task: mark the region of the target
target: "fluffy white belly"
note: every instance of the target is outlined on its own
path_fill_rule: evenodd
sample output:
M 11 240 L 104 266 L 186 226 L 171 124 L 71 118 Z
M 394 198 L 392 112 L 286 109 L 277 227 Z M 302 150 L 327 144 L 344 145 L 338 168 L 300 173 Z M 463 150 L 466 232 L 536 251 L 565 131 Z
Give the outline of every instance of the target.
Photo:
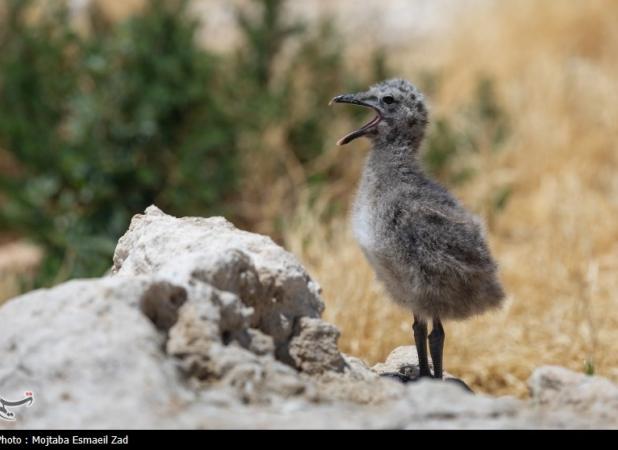
M 352 225 L 353 233 L 360 246 L 366 251 L 370 252 L 375 249 L 376 244 L 374 223 L 371 214 L 376 212 L 370 210 L 369 206 L 365 203 L 364 205 L 358 204 L 354 209 L 352 217 Z

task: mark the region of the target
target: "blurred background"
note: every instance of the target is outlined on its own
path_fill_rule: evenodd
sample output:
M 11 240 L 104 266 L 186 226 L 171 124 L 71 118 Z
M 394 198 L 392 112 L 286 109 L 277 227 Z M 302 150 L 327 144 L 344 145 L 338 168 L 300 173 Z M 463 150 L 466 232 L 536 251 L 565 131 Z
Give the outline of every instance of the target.
M 327 319 L 341 328 L 341 349 L 372 363 L 384 359 L 395 346 L 412 344 L 411 316 L 388 301 L 351 236 L 346 218 L 369 143 L 360 141 L 342 148 L 333 145 L 340 136 L 361 124 L 368 112 L 350 108 L 327 108 L 328 100 L 338 93 L 360 90 L 387 77 L 404 77 L 418 85 L 430 100 L 431 122 L 423 152 L 426 169 L 454 191 L 468 207 L 483 216 L 509 298 L 504 310 L 447 326 L 446 369 L 481 392 L 527 396 L 526 380 L 534 366 L 556 364 L 618 381 L 618 31 L 618 2 L 611 0 L 572 1 L 420 0 L 350 1 L 216 0 L 0 0 L 0 302 L 25 290 L 56 284 L 69 278 L 100 276 L 110 267 L 114 246 L 134 215 L 154 203 L 171 215 L 224 215 L 241 228 L 267 234 L 296 254 L 323 288 Z

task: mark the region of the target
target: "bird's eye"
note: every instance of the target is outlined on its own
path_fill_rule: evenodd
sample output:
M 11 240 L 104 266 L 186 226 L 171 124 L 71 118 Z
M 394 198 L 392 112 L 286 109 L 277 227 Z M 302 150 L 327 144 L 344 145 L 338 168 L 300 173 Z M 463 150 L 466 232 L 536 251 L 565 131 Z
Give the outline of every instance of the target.
M 386 96 L 381 99 L 387 104 L 391 104 L 395 102 L 395 99 L 391 96 Z

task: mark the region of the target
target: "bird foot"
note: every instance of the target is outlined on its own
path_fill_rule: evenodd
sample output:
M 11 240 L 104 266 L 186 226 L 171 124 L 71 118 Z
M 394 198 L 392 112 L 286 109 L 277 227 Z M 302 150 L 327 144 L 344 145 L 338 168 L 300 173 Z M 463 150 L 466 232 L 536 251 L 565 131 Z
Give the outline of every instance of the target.
M 421 379 L 421 377 L 410 377 L 405 375 L 398 372 L 386 372 L 381 374 L 380 373 L 380 377 L 391 378 L 400 382 L 406 384 L 410 382 L 415 382 Z
M 404 365 L 399 368 L 397 372 L 388 372 L 380 374 L 381 377 L 386 377 L 395 379 L 403 383 L 415 382 L 423 378 L 431 378 L 431 375 L 421 375 L 418 366 L 412 365 Z
M 471 393 L 474 393 L 470 387 L 463 381 L 457 378 L 449 377 L 436 378 L 432 375 L 421 375 L 418 366 L 412 365 L 404 365 L 399 368 L 397 372 L 386 372 L 379 375 L 382 377 L 391 378 L 405 384 L 412 382 L 416 382 L 422 379 L 433 379 L 456 384 L 465 390 Z

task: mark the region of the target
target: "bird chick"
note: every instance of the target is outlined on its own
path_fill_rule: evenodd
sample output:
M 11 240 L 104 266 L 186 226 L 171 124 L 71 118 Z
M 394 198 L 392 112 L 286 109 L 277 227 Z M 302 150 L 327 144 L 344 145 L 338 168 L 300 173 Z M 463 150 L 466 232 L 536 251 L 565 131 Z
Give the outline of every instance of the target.
M 501 305 L 505 295 L 497 276 L 497 268 L 486 243 L 482 224 L 479 218 L 467 211 L 447 189 L 429 177 L 423 170 L 419 161 L 419 148 L 422 142 L 428 121 L 428 113 L 423 96 L 417 88 L 406 80 L 392 79 L 375 85 L 365 92 L 341 95 L 332 99 L 331 103 L 348 103 L 372 109 L 377 114 L 370 122 L 340 139 L 337 145 L 345 145 L 360 137 L 367 137 L 372 141 L 373 147 L 366 160 L 352 212 L 352 223 L 354 234 L 365 256 L 390 295 L 395 302 L 411 310 L 414 316 L 413 333 L 419 361 L 419 377 L 431 376 L 427 352 L 427 340 L 435 378 L 443 378 L 442 359 L 445 333 L 442 324 L 443 319 L 463 319 Z M 427 335 L 427 323 L 431 319 L 433 327 L 431 334 Z

